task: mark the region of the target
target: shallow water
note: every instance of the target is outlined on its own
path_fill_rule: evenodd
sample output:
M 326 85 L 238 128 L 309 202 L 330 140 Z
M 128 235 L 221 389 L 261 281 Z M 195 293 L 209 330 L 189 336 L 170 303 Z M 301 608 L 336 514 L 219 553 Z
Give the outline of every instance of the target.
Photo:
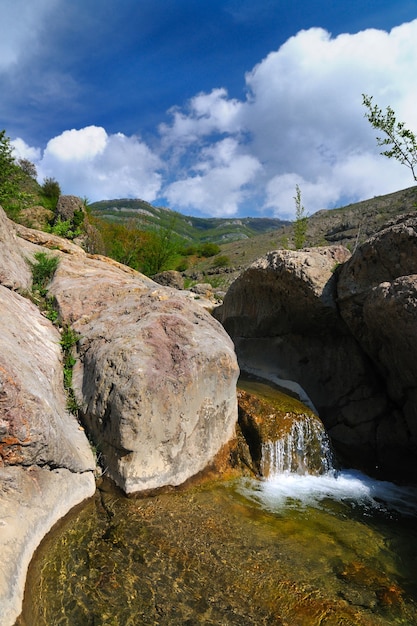
M 319 477 L 284 475 L 268 481 L 238 480 L 226 483 L 213 483 L 194 489 L 143 499 L 128 499 L 106 486 L 94 498 L 62 521 L 43 543 L 30 568 L 23 616 L 18 622 L 19 626 L 158 625 L 196 624 L 229 625 L 344 626 L 417 625 L 417 500 L 415 491 L 400 489 L 388 483 L 378 483 L 356 472 L 343 472 Z

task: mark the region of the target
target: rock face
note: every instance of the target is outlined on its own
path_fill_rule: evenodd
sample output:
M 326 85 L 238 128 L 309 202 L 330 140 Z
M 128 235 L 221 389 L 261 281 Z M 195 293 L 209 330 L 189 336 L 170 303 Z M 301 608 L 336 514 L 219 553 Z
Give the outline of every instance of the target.
M 61 195 L 58 200 L 56 209 L 55 216 L 56 221 L 72 221 L 76 213 L 79 212 L 85 213 L 85 207 L 83 201 L 79 197 L 70 195 Z
M 87 438 L 74 417 L 66 409 L 66 398 L 63 387 L 63 372 L 59 333 L 34 304 L 10 288 L 28 290 L 32 280 L 26 260 L 26 249 L 21 247 L 12 225 L 0 209 L 0 333 L 1 340 L 0 361 L 0 548 L 2 555 L 0 570 L 0 625 L 7 626 L 14 623 L 21 609 L 27 567 L 37 545 L 54 524 L 74 506 L 95 492 L 95 463 Z
M 338 284 L 338 296 L 341 315 L 355 338 L 369 357 L 382 378 L 391 404 L 391 410 L 377 426 L 376 436 L 380 462 L 392 473 L 417 476 L 415 462 L 417 451 L 417 279 L 417 218 L 408 218 L 380 232 L 363 244 L 349 262 L 343 266 Z
M 415 290 L 416 245 L 415 226 L 407 222 L 388 229 L 360 248 L 349 261 L 350 253 L 340 246 L 292 251 L 274 251 L 253 264 L 232 284 L 221 307 L 214 312 L 234 340 L 241 368 L 274 381 L 299 393 L 302 400 L 305 391 L 322 419 L 342 460 L 351 465 L 388 477 L 417 482 L 414 402 L 416 369 Z
M 36 547 L 55 522 L 73 507 L 95 492 L 95 461 L 84 428 L 97 448 L 104 471 L 128 493 L 182 483 L 205 468 L 233 435 L 237 416 L 236 380 L 239 372 L 232 342 L 223 329 L 205 310 L 176 290 L 162 287 L 133 270 L 103 257 L 89 255 L 76 245 L 53 235 L 31 230 L 8 220 L 0 208 L 0 524 L 0 548 L 3 554 L 0 569 L 0 625 L 12 625 L 20 612 L 27 566 Z M 36 252 L 48 250 L 59 257 L 59 267 L 49 286 L 48 298 L 55 297 L 61 325 L 79 333 L 73 384 L 81 409 L 82 426 L 67 409 L 63 381 L 63 361 L 59 331 L 24 294 L 30 293 L 32 280 L 28 260 L 33 263 Z

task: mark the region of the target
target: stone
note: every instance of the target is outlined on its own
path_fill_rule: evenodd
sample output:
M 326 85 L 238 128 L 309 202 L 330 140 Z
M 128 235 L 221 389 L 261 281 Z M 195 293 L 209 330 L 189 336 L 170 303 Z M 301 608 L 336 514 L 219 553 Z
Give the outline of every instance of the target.
M 54 212 L 41 206 L 34 206 L 24 209 L 22 209 L 19 214 L 19 221 L 25 226 L 29 228 L 39 229 L 40 230 L 46 228 L 53 220 L 55 216 Z
M 236 279 L 227 292 L 223 305 L 214 310 L 214 316 L 220 320 L 234 341 L 240 367 L 244 371 L 272 381 L 289 390 L 316 410 L 328 431 L 336 450 L 343 461 L 369 471 L 376 471 L 376 423 L 388 414 L 388 401 L 382 379 L 339 315 L 336 295 L 339 268 L 350 258 L 350 252 L 341 246 L 294 251 L 282 250 L 271 252 L 254 263 Z
M 2 207 L 0 207 L 0 284 L 11 289 L 28 289 L 32 281 L 30 267 L 20 249 L 18 239 L 14 222 L 8 219 Z
M 388 469 L 391 476 L 408 477 L 417 482 L 417 469 L 414 464 L 417 453 L 417 386 L 416 375 L 417 347 L 417 218 L 407 217 L 382 230 L 363 244 L 341 270 L 338 286 L 338 300 L 341 315 L 353 335 L 366 353 L 384 381 L 387 393 L 392 404 L 390 414 L 381 419 L 374 427 L 380 465 Z
M 63 386 L 63 366 L 59 331 L 39 311 L 33 303 L 4 287 L 0 287 L 0 332 L 1 340 L 0 363 L 0 412 L 3 433 L 0 437 L 0 464 L 5 465 L 36 465 L 54 467 L 64 467 L 74 472 L 94 471 L 95 466 L 93 456 L 85 434 L 74 417 L 66 409 L 66 397 Z
M 170 287 L 181 290 L 184 289 L 184 279 L 181 273 L 173 270 L 161 272 L 151 277 L 155 282 L 161 285 Z
M 66 256 L 62 261 L 53 279 L 50 292 L 56 299 L 62 320 L 82 336 L 78 344 L 78 361 L 74 371 L 73 382 L 85 424 L 91 437 L 99 446 L 105 471 L 126 493 L 151 490 L 168 485 L 179 485 L 204 469 L 233 435 L 237 416 L 236 383 L 239 372 L 232 342 L 217 321 L 202 308 L 176 290 L 160 286 L 138 273 L 130 275 L 119 267 L 108 265 L 97 259 Z
M 62 221 L 73 221 L 75 213 L 80 211 L 85 214 L 86 213 L 85 208 L 84 202 L 79 197 L 71 195 L 61 195 L 58 200 L 55 212 L 55 222 Z

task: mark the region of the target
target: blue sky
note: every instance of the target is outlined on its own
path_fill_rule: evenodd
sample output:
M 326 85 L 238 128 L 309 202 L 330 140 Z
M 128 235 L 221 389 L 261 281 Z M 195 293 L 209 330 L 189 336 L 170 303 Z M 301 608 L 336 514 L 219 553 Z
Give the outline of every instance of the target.
M 0 125 L 12 139 L 17 155 L 29 158 L 36 163 L 40 180 L 49 175 L 59 180 L 63 192 L 87 197 L 90 201 L 133 196 L 192 215 L 293 217 L 295 188 L 300 185 L 304 207 L 310 213 L 411 186 L 413 181 L 408 169 L 379 155 L 374 132 L 364 118 L 361 93 L 369 93 L 382 108 L 390 104 L 408 127 L 417 131 L 417 0 L 354 0 L 346 1 L 250 0 L 40 0 L 3 0 L 0 12 Z

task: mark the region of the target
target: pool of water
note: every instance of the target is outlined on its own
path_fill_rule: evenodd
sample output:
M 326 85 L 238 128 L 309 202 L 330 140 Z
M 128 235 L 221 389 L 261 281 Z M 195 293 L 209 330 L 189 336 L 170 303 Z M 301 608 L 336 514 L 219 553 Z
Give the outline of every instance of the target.
M 246 479 L 208 484 L 195 488 L 142 499 L 128 499 L 104 483 L 96 496 L 65 518 L 43 542 L 30 567 L 22 617 L 17 622 L 18 626 L 181 625 L 209 624 L 213 625 L 366 626 L 398 624 L 410 626 L 417 623 L 417 491 L 373 480 L 356 472 L 339 472 L 317 477 L 284 475 L 263 482 Z

